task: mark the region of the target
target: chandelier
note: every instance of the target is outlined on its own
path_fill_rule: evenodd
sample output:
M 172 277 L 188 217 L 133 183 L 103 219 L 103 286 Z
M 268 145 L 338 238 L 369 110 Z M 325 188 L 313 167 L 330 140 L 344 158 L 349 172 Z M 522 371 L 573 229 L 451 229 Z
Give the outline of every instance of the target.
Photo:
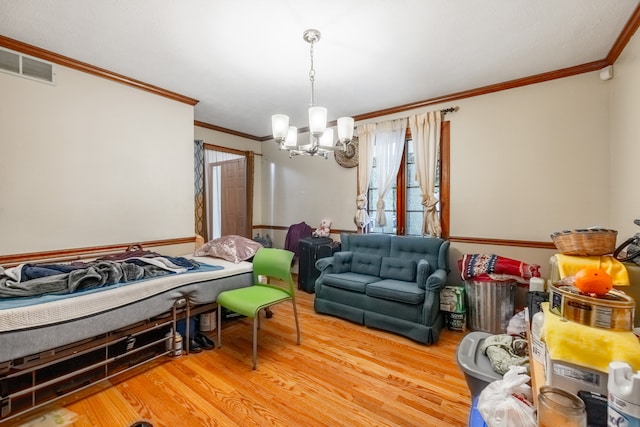
M 276 114 L 272 116 L 272 128 L 273 136 L 280 149 L 289 151 L 289 157 L 300 155 L 318 155 L 327 158 L 329 153 L 335 151 L 344 151 L 353 138 L 354 122 L 353 117 L 342 117 L 337 120 L 338 140 L 334 145 L 333 129 L 327 128 L 327 108 L 315 105 L 314 98 L 314 87 L 315 73 L 313 59 L 314 44 L 320 40 L 320 31 L 313 29 L 309 29 L 303 32 L 303 39 L 310 44 L 310 52 L 311 64 L 309 74 L 309 78 L 311 85 L 311 100 L 308 112 L 310 138 L 308 144 L 299 144 L 297 140 L 299 130 L 294 126 L 289 126 L 289 117 L 284 114 Z

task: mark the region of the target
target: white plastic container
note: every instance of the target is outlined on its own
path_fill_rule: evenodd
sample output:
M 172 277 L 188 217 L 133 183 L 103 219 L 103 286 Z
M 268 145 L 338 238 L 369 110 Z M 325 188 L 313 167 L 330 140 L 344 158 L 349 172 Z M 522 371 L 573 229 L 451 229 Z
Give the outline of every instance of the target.
M 542 340 L 542 332 L 544 320 L 544 313 L 540 311 L 533 315 L 531 330 L 531 346 L 532 344 L 531 352 L 532 358 L 541 364 L 546 368 L 546 346 Z
M 629 364 L 622 362 L 610 362 L 609 367 L 608 392 L 608 411 L 607 422 L 609 427 L 616 427 L 620 426 L 633 427 L 640 427 L 640 371 L 634 374 Z
M 176 357 L 181 356 L 183 348 L 182 336 L 176 332 L 175 335 L 172 329 L 164 336 L 167 338 L 166 345 L 166 350 L 169 351 L 171 356 Z
M 529 283 L 529 291 L 536 292 L 544 292 L 545 290 L 545 280 L 541 278 L 537 277 L 531 277 Z
M 208 332 L 212 331 L 216 329 L 217 319 L 217 313 L 215 310 L 210 312 L 200 314 L 200 326 L 199 328 L 201 332 Z

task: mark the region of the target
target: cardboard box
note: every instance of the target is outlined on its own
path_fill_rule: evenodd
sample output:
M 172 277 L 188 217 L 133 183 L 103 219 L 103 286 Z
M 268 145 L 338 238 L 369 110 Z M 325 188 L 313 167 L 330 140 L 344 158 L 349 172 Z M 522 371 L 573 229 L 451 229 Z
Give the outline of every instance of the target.
M 446 285 L 440 292 L 440 310 L 442 311 L 456 313 L 465 313 L 465 290 L 464 286 Z
M 445 319 L 448 330 L 464 332 L 466 331 L 466 325 L 467 321 L 466 317 L 466 313 L 458 313 L 446 312 L 445 315 L 446 319 Z

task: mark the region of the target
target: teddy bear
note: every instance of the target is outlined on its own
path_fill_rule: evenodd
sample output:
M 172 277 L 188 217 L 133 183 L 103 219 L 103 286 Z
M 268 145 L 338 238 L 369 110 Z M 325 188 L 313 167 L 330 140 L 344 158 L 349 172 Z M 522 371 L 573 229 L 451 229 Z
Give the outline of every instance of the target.
M 327 219 L 323 219 L 321 222 L 320 226 L 312 233 L 313 237 L 329 237 L 330 233 L 330 231 L 331 221 Z

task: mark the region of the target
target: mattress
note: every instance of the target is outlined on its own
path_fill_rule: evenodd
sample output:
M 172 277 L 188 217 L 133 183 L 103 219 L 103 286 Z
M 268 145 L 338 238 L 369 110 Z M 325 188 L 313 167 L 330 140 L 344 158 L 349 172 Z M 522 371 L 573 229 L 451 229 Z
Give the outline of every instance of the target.
M 176 300 L 183 298 L 193 305 L 215 302 L 219 293 L 225 290 L 249 286 L 253 283 L 252 263 L 248 262 L 233 263 L 217 258 L 185 256 L 203 264 L 203 268 L 179 274 L 173 274 L 92 291 L 73 294 L 63 297 L 33 298 L 33 304 L 14 306 L 0 310 L 0 362 L 30 355 L 83 340 L 140 322 L 168 312 Z

